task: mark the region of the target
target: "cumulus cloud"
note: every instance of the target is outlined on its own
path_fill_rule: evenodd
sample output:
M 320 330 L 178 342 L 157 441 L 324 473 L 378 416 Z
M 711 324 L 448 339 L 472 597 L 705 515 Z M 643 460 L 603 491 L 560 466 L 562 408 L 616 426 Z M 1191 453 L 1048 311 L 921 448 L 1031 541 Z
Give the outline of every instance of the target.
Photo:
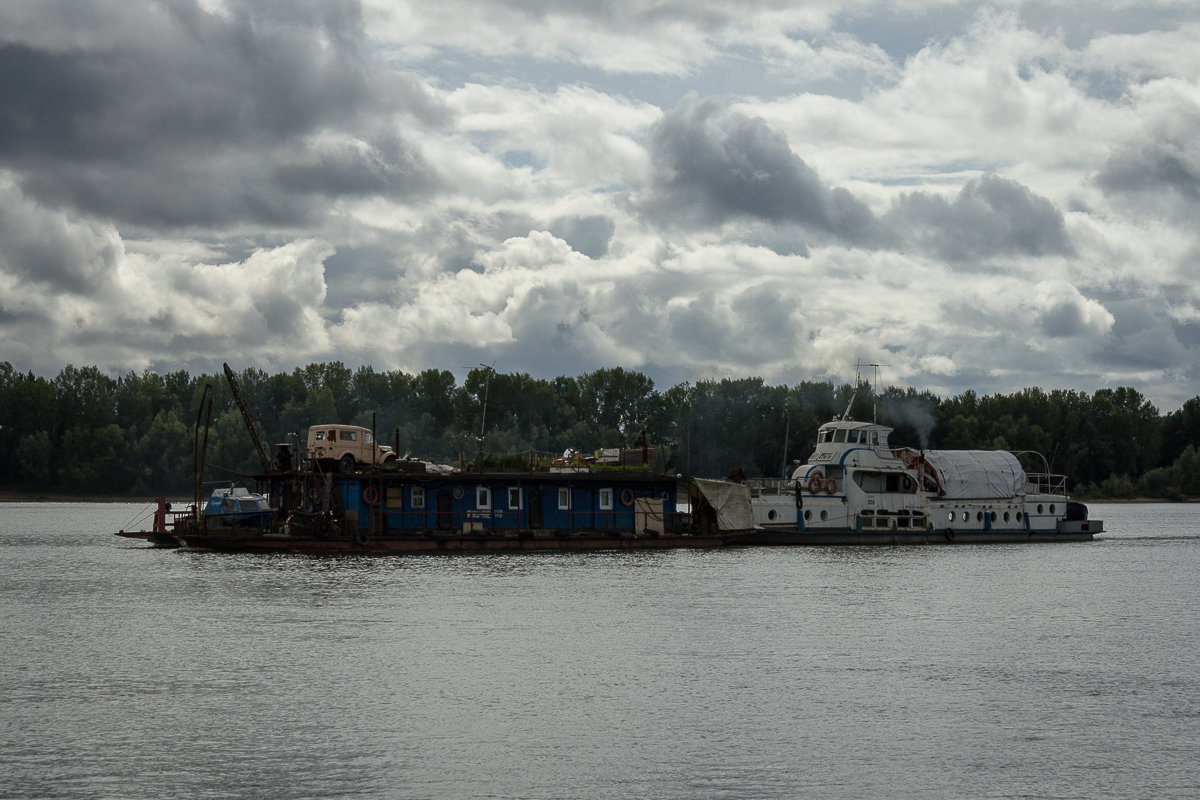
M 1035 311 L 1039 327 L 1048 336 L 1053 339 L 1076 337 L 1102 337 L 1110 332 L 1115 322 L 1114 316 L 1099 302 L 1084 297 L 1076 287 L 1064 281 L 1042 281 L 1034 287 L 1032 307 Z
M 652 132 L 650 151 L 655 168 L 647 194 L 641 203 L 648 214 L 661 223 L 689 217 L 698 225 L 719 224 L 730 219 L 745 218 L 796 224 L 819 235 L 852 244 L 871 241 L 877 233 L 873 213 L 845 189 L 827 187 L 812 168 L 792 152 L 786 139 L 763 121 L 724 109 L 717 101 L 690 96 L 665 115 Z
M 1144 121 L 1118 144 L 1097 175 L 1096 182 L 1105 193 L 1142 206 L 1151 212 L 1191 216 L 1200 204 L 1200 143 L 1196 142 L 1195 131 L 1200 122 L 1200 86 L 1175 80 L 1163 80 L 1137 89 L 1130 97 L 1144 115 Z
M 949 261 L 958 262 L 994 256 L 1023 256 L 1070 255 L 1072 248 L 1062 213 L 1049 201 L 1016 182 L 993 175 L 986 175 L 967 182 L 952 200 L 926 192 L 906 193 L 899 198 L 887 216 L 887 221 L 912 244 Z
M 1195 40 L 1200 11 L 1182 4 L 1098 9 L 909 1 L 891 9 L 856 2 L 727 4 L 716 0 L 553 4 L 534 2 L 403 4 L 385 0 L 279 3 L 274 0 L 11 0 L 0 7 L 0 348 L 19 368 L 54 374 L 64 363 L 95 363 L 114 372 L 153 366 L 207 371 L 232 355 L 268 370 L 324 359 L 401 369 L 464 369 L 481 362 L 546 377 L 614 366 L 646 370 L 658 382 L 758 375 L 768 380 L 852 379 L 855 362 L 888 363 L 881 378 L 942 392 L 1005 391 L 1032 384 L 1087 389 L 1134 381 L 1166 408 L 1200 392 L 1197 210 L 1200 161 L 1192 133 L 1200 119 Z
M 38 35 L 40 29 L 28 21 L 29 40 L 0 43 L 0 70 L 9 78 L 0 89 L 0 163 L 9 168 L 28 195 L 134 225 L 204 227 L 247 221 L 278 225 L 311 223 L 321 211 L 312 196 L 376 192 L 397 198 L 426 196 L 434 180 L 419 151 L 381 121 L 401 115 L 428 123 L 445 119 L 440 109 L 414 79 L 382 69 L 369 48 L 356 2 L 284 6 L 250 0 L 220 14 L 192 1 L 155 6 L 138 14 L 124 14 L 103 3 L 81 3 L 80 16 L 117 14 L 129 27 L 106 31 L 112 38 Z

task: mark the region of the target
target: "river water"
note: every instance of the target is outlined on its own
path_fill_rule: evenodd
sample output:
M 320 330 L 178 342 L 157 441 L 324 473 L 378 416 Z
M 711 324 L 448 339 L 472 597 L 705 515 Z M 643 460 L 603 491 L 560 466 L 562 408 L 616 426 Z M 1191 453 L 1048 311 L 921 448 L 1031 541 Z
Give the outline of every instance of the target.
M 0 798 L 867 798 L 1160 798 L 1200 796 L 1200 589 L 1200 505 L 1095 505 L 1110 531 L 1094 542 L 1063 544 L 444 556 L 324 557 L 219 554 L 154 549 L 110 535 L 148 509 L 130 504 L 0 503 Z

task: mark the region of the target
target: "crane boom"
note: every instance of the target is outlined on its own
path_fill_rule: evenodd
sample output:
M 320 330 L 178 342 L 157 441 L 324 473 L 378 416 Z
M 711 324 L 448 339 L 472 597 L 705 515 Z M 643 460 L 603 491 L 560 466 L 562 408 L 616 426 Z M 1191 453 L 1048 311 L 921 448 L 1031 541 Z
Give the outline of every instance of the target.
M 262 435 L 257 421 L 250 410 L 241 392 L 235 374 L 227 363 L 223 363 L 224 373 L 234 399 L 238 406 L 259 456 L 263 472 L 267 472 L 271 465 L 269 450 Z

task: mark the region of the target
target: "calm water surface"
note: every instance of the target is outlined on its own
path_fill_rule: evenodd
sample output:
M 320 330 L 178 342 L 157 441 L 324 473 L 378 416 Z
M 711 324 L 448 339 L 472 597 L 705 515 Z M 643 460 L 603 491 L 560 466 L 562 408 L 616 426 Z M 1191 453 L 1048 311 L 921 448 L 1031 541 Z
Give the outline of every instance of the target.
M 1163 798 L 1200 796 L 1200 590 L 1200 505 L 1109 505 L 1092 507 L 1110 530 L 1100 541 L 1071 544 L 464 556 L 322 557 L 218 554 L 154 549 L 110 535 L 147 510 L 139 504 L 0 504 L 0 798 L 864 798 Z

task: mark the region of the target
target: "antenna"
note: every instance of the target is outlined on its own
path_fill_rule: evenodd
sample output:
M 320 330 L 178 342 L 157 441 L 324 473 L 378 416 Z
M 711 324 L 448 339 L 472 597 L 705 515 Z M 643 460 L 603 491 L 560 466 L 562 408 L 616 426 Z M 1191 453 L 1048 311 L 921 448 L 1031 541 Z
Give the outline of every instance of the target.
M 478 472 L 482 472 L 483 457 L 486 423 L 486 418 L 488 391 L 491 377 L 494 372 L 495 361 L 490 366 L 481 363 L 479 366 L 486 370 L 483 401 L 482 406 L 480 434 L 478 438 L 478 458 L 476 469 Z
M 874 372 L 873 401 L 873 422 L 877 423 L 877 405 L 878 389 L 879 367 L 890 367 L 891 365 L 872 363 L 865 365 L 873 368 Z M 857 374 L 856 376 L 856 384 L 857 382 Z

